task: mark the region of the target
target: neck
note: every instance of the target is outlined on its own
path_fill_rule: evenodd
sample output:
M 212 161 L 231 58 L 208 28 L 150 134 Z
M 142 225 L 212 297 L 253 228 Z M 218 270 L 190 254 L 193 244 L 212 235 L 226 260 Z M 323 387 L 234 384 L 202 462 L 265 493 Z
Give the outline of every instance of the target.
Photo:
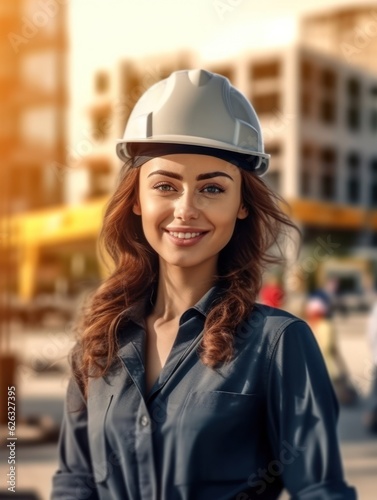
M 168 321 L 179 317 L 189 308 L 195 305 L 206 292 L 213 286 L 215 279 L 214 277 L 216 270 L 210 269 L 200 269 L 193 271 L 193 268 L 183 268 L 176 266 L 165 265 L 167 264 L 160 261 L 159 277 L 156 300 L 153 314 Z

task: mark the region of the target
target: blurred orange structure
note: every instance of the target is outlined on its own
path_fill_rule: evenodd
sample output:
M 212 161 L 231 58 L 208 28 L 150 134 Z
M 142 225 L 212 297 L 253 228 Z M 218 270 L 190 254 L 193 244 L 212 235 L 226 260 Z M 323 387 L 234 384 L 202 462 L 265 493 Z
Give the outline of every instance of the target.
M 0 138 L 0 148 L 2 156 L 3 170 L 7 181 L 1 183 L 1 197 L 8 200 L 8 209 L 10 213 L 23 212 L 63 203 L 63 185 L 51 166 L 55 161 L 64 164 L 67 140 L 66 117 L 68 98 L 66 57 L 67 53 L 66 6 L 62 3 L 15 0 L 11 2 L 1 2 L 0 27 L 1 31 L 0 50 L 2 57 L 0 80 L 2 107 Z
M 17 278 L 19 266 L 31 267 L 33 247 L 18 239 L 18 232 L 14 232 L 15 222 L 9 218 L 15 214 L 26 214 L 32 211 L 63 204 L 64 186 L 54 165 L 65 163 L 67 136 L 66 118 L 68 101 L 67 70 L 66 58 L 68 49 L 66 19 L 66 7 L 63 2 L 41 2 L 34 0 L 15 0 L 11 2 L 0 2 L 0 52 L 2 62 L 0 72 L 0 92 L 2 101 L 0 127 L 0 150 L 2 158 L 2 181 L 0 185 L 0 212 L 2 233 L 0 255 L 0 268 L 3 278 L 0 292 L 18 289 Z M 25 294 L 25 285 L 18 290 Z M 24 215 L 17 215 L 17 221 Z

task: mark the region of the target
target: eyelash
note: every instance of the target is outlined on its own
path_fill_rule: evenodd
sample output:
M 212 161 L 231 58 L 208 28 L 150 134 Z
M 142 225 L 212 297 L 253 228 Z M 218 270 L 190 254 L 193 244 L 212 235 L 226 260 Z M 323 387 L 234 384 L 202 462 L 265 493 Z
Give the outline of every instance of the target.
M 158 190 L 163 192 L 172 191 L 170 190 L 174 189 L 171 185 L 164 182 L 162 182 L 153 186 L 153 189 Z M 165 187 L 172 188 L 170 189 L 160 189 L 163 188 Z
M 158 190 L 162 192 L 168 192 L 174 190 L 175 188 L 169 184 L 165 182 L 161 182 L 153 186 L 153 189 Z M 207 191 L 207 194 L 214 194 L 212 195 L 220 194 L 225 192 L 225 189 L 217 185 L 213 184 L 208 184 L 201 189 L 201 191 L 203 191 L 210 188 L 215 189 L 218 191 L 216 192 L 211 192 Z M 161 189 L 166 187 L 170 189 Z
M 201 190 L 212 188 L 217 190 L 217 192 L 209 192 L 207 191 L 208 194 L 220 194 L 225 192 L 225 189 L 222 188 L 214 184 L 211 184 L 206 186 Z

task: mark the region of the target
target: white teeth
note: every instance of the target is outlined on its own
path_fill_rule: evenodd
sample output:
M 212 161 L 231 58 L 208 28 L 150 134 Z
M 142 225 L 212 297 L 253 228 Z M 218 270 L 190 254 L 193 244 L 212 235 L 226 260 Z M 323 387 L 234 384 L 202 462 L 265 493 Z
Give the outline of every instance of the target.
M 202 233 L 192 233 L 186 232 L 188 233 L 178 232 L 169 232 L 171 235 L 177 238 L 182 239 L 188 239 L 196 237 L 200 235 Z

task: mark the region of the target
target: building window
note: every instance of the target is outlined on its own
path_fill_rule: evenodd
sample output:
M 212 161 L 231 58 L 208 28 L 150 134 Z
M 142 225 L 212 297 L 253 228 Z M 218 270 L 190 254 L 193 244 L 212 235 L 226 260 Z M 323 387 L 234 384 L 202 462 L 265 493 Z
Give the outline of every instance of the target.
M 42 144 L 46 147 L 52 148 L 56 146 L 59 137 L 58 122 L 59 116 L 57 107 L 53 105 L 48 105 L 44 106 L 32 107 L 30 106 L 26 107 L 20 118 L 20 136 L 21 140 L 36 147 L 38 145 Z
M 375 158 L 371 160 L 370 167 L 370 196 L 369 205 L 374 208 L 377 208 L 377 158 Z
M 43 167 L 36 165 L 28 164 L 27 167 L 20 165 L 16 165 L 12 167 L 8 190 L 8 194 L 11 204 L 11 209 L 16 212 L 20 211 L 37 209 L 50 204 L 50 193 L 45 187 Z M 34 189 L 29 189 L 31 185 Z
M 300 63 L 301 90 L 300 99 L 300 103 L 301 113 L 304 118 L 309 118 L 314 116 L 314 110 L 313 103 L 316 97 L 316 88 L 314 87 L 315 83 L 316 75 L 316 68 L 309 60 L 303 59 Z
M 280 107 L 280 93 L 269 93 L 267 94 L 255 95 L 252 99 L 252 103 L 258 115 L 272 113 L 277 111 Z
M 360 192 L 361 188 L 360 181 L 360 158 L 358 154 L 353 152 L 354 153 L 350 153 L 347 159 L 347 199 L 349 203 L 356 204 L 360 202 Z
M 348 80 L 346 86 L 347 98 L 348 104 L 346 112 L 346 122 L 349 130 L 354 131 L 358 131 L 361 127 L 361 85 L 360 81 L 353 77 Z
M 325 98 L 320 103 L 319 114 L 320 112 L 320 119 L 323 123 L 328 124 L 332 124 L 336 122 L 336 109 L 335 102 L 333 99 Z
M 347 80 L 347 94 L 349 99 L 356 100 L 360 99 L 361 95 L 361 85 L 359 81 L 354 77 Z
M 373 132 L 377 131 L 377 86 L 373 86 L 370 90 L 370 95 L 372 103 L 371 105 L 370 116 L 370 128 Z
M 92 122 L 92 127 L 91 131 L 93 139 L 97 141 L 102 141 L 109 137 L 110 131 L 112 124 L 111 116 L 110 113 L 105 113 L 101 114 L 98 114 L 93 117 Z
M 347 119 L 348 128 L 352 131 L 357 131 L 359 130 L 361 125 L 360 114 L 360 109 L 356 106 L 349 106 L 347 110 L 347 115 L 346 119 Z
M 337 119 L 338 79 L 337 73 L 331 68 L 322 66 L 309 60 L 303 59 L 300 66 L 301 84 L 300 104 L 302 117 L 314 119 L 326 125 L 330 125 L 335 123 Z
M 321 75 L 321 84 L 323 88 L 329 90 L 336 91 L 337 81 L 337 77 L 336 73 L 332 70 L 331 70 L 327 68 L 322 70 Z
M 252 64 L 251 69 L 251 78 L 256 80 L 259 79 L 265 79 L 276 78 L 280 76 L 281 70 L 281 63 L 277 60 L 261 63 L 256 63 Z
M 109 193 L 112 187 L 111 182 L 111 166 L 109 163 L 98 160 L 98 162 L 92 165 L 90 169 L 90 185 L 89 198 L 93 198 L 105 195 Z
M 314 156 L 315 152 L 311 145 L 305 144 L 301 150 L 301 162 L 300 183 L 300 187 L 301 195 L 305 197 L 309 197 L 314 195 L 314 179 L 315 175 L 314 162 Z
M 109 75 L 107 72 L 103 71 L 98 71 L 95 76 L 95 89 L 96 93 L 104 93 L 108 91 L 110 82 L 109 79 Z
M 320 76 L 320 84 L 319 107 L 319 118 L 323 123 L 328 124 L 332 124 L 336 122 L 336 112 L 337 90 L 337 77 L 336 72 L 328 68 L 326 68 L 321 71 Z
M 300 101 L 301 113 L 303 117 L 307 118 L 311 116 L 312 114 L 312 97 L 310 92 L 304 92 L 304 90 L 301 94 Z
M 321 170 L 320 181 L 319 185 L 320 197 L 325 200 L 333 200 L 336 195 L 336 174 L 337 158 L 336 151 L 331 148 L 326 148 L 321 151 L 320 156 L 320 162 Z
M 312 63 L 306 60 L 302 60 L 301 63 L 300 68 L 301 78 L 304 84 L 305 83 L 311 83 L 313 79 L 315 71 L 313 66 Z

